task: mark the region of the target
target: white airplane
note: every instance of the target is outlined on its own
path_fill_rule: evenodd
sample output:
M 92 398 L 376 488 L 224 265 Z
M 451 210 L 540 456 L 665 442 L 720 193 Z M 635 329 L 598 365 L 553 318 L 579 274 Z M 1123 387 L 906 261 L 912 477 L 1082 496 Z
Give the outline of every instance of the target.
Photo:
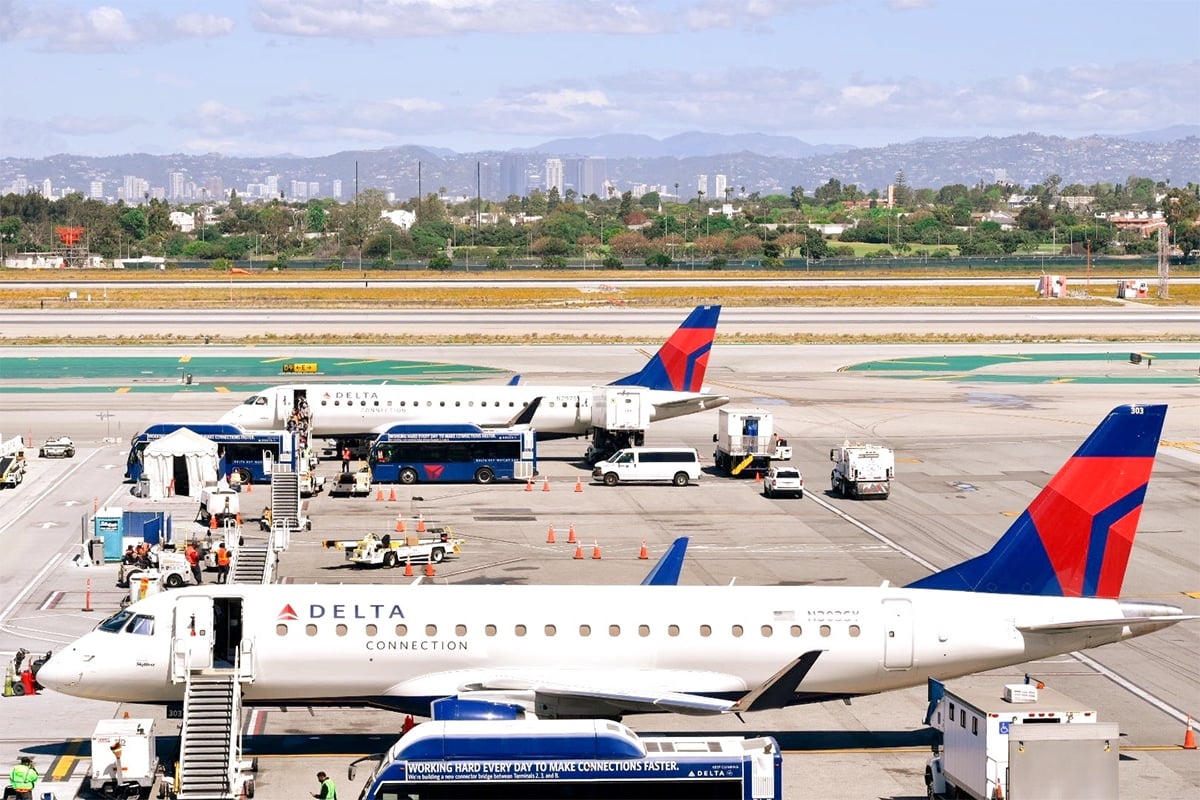
M 219 422 L 238 425 L 248 430 L 282 430 L 303 396 L 311 412 L 310 433 L 317 437 L 358 437 L 382 433 L 394 425 L 471 423 L 483 427 L 509 427 L 517 423 L 531 426 L 542 439 L 582 436 L 592 433 L 593 386 L 536 386 L 513 383 L 505 385 L 452 384 L 302 384 L 271 387 L 252 396 L 222 416 Z M 644 368 L 609 385 L 644 387 L 653 406 L 651 421 L 659 421 L 726 405 L 730 398 L 705 392 L 703 382 L 721 306 L 697 306 Z M 540 397 L 540 402 L 530 420 L 521 414 Z
M 36 677 L 42 685 L 66 694 L 120 702 L 178 704 L 191 670 L 232 669 L 242 676 L 244 704 L 375 705 L 437 718 L 540 717 L 612 717 L 651 710 L 695 714 L 737 713 L 877 693 L 1040 659 L 1137 637 L 1191 618 L 1174 605 L 1118 598 L 1166 411 L 1164 405 L 1128 405 L 1114 409 L 989 552 L 902 587 L 677 586 L 677 563 L 638 586 L 448 586 L 435 589 L 412 585 L 205 585 L 153 595 L 122 610 L 49 660 Z

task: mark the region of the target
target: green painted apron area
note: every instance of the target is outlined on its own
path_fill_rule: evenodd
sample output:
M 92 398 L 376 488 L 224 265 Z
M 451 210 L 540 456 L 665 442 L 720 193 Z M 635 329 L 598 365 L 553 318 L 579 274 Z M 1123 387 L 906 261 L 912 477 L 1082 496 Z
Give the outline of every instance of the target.
M 308 356 L 259 358 L 239 356 L 119 357 L 0 357 L 0 392 L 208 392 L 229 390 L 246 391 L 287 383 L 329 382 L 450 383 L 476 380 L 506 374 L 503 370 L 468 365 L 420 361 L 315 357 Z
M 1119 353 L 1109 352 L 1014 355 L 926 356 L 865 362 L 842 368 L 843 372 L 865 373 L 874 376 L 893 379 L 1007 383 L 1152 384 L 1188 385 L 1200 383 L 1200 353 L 1134 353 L 1123 351 Z

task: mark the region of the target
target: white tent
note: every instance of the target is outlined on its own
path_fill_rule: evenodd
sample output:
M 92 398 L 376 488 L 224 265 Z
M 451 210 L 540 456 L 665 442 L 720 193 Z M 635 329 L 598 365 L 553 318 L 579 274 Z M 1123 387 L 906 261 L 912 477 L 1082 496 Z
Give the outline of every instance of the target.
M 179 428 L 173 432 L 149 443 L 143 452 L 144 474 L 147 483 L 145 497 L 151 500 L 161 500 L 167 496 L 169 487 L 174 479 L 174 494 L 198 496 L 204 486 L 217 481 L 218 453 L 217 444 L 187 428 Z

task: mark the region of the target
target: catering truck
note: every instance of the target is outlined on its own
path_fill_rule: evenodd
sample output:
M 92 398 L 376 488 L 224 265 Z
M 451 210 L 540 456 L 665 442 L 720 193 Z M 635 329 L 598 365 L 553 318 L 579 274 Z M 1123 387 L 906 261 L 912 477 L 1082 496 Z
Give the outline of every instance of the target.
M 712 437 L 716 447 L 713 460 L 716 468 L 732 476 L 754 477 L 760 476 L 770 468 L 773 461 L 788 461 L 792 455 L 792 448 L 775 433 L 772 413 L 760 409 L 740 410 L 722 408 L 718 410 L 719 418 L 718 432 Z
M 929 798 L 967 797 L 976 800 L 1042 797 L 1117 800 L 1119 733 L 1116 723 L 1099 723 L 1095 710 L 1037 682 L 1004 685 L 1002 689 L 953 689 L 932 678 L 929 682 L 929 708 L 925 723 L 934 727 L 939 740 L 924 773 Z
M 889 448 L 877 445 L 846 442 L 830 451 L 830 459 L 834 464 L 831 474 L 831 487 L 833 492 L 844 497 L 866 498 L 871 497 L 886 499 L 890 492 L 890 484 L 894 476 L 895 465 L 894 452 Z

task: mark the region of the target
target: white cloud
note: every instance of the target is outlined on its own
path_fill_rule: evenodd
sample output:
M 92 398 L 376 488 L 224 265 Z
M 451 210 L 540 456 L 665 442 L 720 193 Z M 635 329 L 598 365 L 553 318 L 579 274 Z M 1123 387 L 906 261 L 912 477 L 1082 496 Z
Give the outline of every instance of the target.
M 0 38 L 26 40 L 34 43 L 34 48 L 46 52 L 101 53 L 119 51 L 141 46 L 157 45 L 184 38 L 224 36 L 233 31 L 234 23 L 231 18 L 209 14 L 184 14 L 177 17 L 166 17 L 156 14 L 129 16 L 120 8 L 102 5 L 89 9 L 80 9 L 54 2 L 24 4 L 9 0 L 0 10 Z
M 394 98 L 386 101 L 387 105 L 391 106 L 403 112 L 428 112 L 439 111 L 443 109 L 443 105 L 441 103 L 423 98 L 409 97 L 411 98 Z

